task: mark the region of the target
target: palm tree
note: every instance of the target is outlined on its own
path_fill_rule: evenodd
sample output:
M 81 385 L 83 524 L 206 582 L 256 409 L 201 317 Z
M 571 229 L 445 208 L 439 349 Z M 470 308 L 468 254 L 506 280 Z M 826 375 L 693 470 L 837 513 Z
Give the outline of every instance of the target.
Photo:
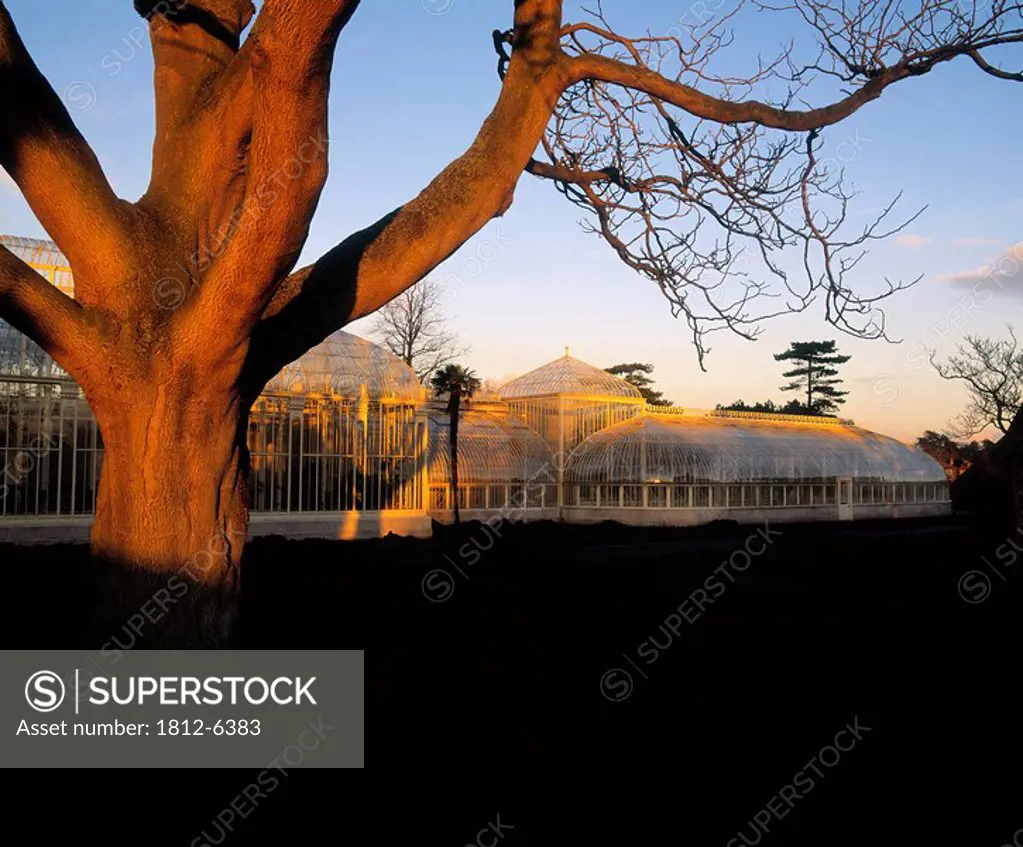
M 458 436 L 460 409 L 463 398 L 467 401 L 480 389 L 481 382 L 472 370 L 450 363 L 435 373 L 432 380 L 432 386 L 437 396 L 448 395 L 448 401 L 450 457 L 452 495 L 454 502 L 454 521 L 457 526 L 460 522 L 458 479 Z

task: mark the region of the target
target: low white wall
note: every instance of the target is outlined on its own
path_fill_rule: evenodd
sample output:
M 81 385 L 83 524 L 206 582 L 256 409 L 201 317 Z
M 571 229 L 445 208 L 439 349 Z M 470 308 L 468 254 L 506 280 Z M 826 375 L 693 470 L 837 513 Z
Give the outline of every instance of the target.
M 765 519 L 778 522 L 839 521 L 839 506 L 815 506 L 811 507 L 776 507 L 761 509 L 645 509 L 564 507 L 560 515 L 557 508 L 523 510 L 462 510 L 462 521 L 483 521 L 501 519 L 508 522 L 547 520 L 584 524 L 612 521 L 635 526 L 695 526 L 718 520 L 732 520 L 744 525 L 762 523 Z M 282 514 L 254 513 L 250 519 L 249 538 L 278 535 L 297 540 L 310 538 L 347 540 L 379 538 L 392 533 L 402 536 L 425 538 L 432 536 L 432 520 L 449 525 L 453 520 L 453 513 L 446 511 L 387 511 L 377 512 L 303 513 Z M 0 542 L 26 545 L 65 543 L 88 544 L 92 516 L 70 517 L 0 518 Z M 852 507 L 855 520 L 906 518 L 951 515 L 951 503 L 922 503 L 916 504 L 861 505 Z
M 380 512 L 299 513 L 285 514 L 253 513 L 250 521 L 249 538 L 272 535 L 280 535 L 293 539 L 312 538 L 350 540 L 383 537 L 392 532 L 401 536 L 429 537 L 433 534 L 430 517 L 424 511 L 385 511 Z M 93 520 L 92 516 L 75 517 L 0 518 L 0 542 L 27 545 L 68 543 L 87 544 Z
M 462 522 L 475 521 L 485 522 L 490 519 L 502 519 L 506 522 L 534 521 L 545 520 L 558 521 L 560 517 L 558 507 L 553 507 L 542 509 L 526 509 L 505 507 L 497 509 L 461 509 L 460 514 Z M 454 520 L 453 512 L 448 510 L 432 510 L 428 513 L 431 519 L 446 525 L 452 524 Z
M 87 544 L 93 521 L 92 515 L 73 517 L 52 517 L 6 518 L 0 519 L 0 543 L 10 543 L 24 545 L 51 544 Z
M 563 508 L 563 518 L 566 523 L 584 524 L 611 521 L 634 526 L 696 526 L 716 520 L 729 520 L 744 524 L 762 523 L 766 519 L 771 521 L 804 523 L 840 520 L 839 507 L 834 505 L 797 507 L 775 507 L 759 509 L 701 508 L 644 509 L 569 507 Z M 852 506 L 854 520 L 940 516 L 951 515 L 951 503 L 935 503 Z
M 250 523 L 249 538 L 271 535 L 280 535 L 292 539 L 314 538 L 348 540 L 384 537 L 391 533 L 403 536 L 426 538 L 432 535 L 431 517 L 424 511 L 383 511 L 379 512 L 298 513 L 291 514 L 253 513 Z

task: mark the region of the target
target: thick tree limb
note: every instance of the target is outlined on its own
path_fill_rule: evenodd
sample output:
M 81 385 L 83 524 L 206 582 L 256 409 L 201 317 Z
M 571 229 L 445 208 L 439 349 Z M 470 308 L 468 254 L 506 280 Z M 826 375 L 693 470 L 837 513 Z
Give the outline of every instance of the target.
M 83 308 L 27 265 L 5 247 L 0 244 L 0 317 L 33 339 L 63 367 L 73 374 L 76 370 L 80 355 L 89 340 Z
M 870 80 L 850 95 L 828 106 L 801 111 L 777 108 L 758 101 L 731 102 L 709 95 L 689 86 L 671 80 L 649 69 L 597 55 L 581 55 L 570 60 L 570 72 L 573 83 L 589 80 L 615 84 L 644 93 L 682 109 L 695 117 L 723 124 L 753 123 L 770 128 L 793 131 L 809 131 L 838 123 L 881 95 L 888 86 L 913 74 L 906 68 L 896 67 Z
M 544 139 L 544 161 L 530 162 L 529 173 L 554 181 L 560 193 L 592 217 L 583 226 L 608 242 L 625 264 L 658 285 L 676 315 L 688 322 L 701 365 L 708 350 L 703 340 L 711 331 L 728 330 L 748 339 L 759 333 L 759 322 L 824 301 L 826 321 L 856 337 L 887 338 L 880 301 L 915 283 L 887 280 L 872 293 L 859 292 L 847 283 L 870 241 L 884 238 L 909 224 L 915 216 L 893 226 L 887 219 L 894 202 L 862 228 L 847 215 L 854 193 L 845 188 L 837 159 L 818 157 L 819 129 L 847 118 L 896 82 L 925 74 L 941 64 L 976 51 L 1021 42 L 1020 6 L 997 0 L 985 4 L 946 0 L 905 8 L 883 0 L 866 0 L 850 5 L 821 0 L 787 0 L 771 14 L 797 13 L 820 37 L 820 55 L 811 65 L 794 65 L 794 47 L 739 78 L 714 75 L 715 58 L 732 43 L 730 28 L 742 3 L 674 35 L 630 38 L 616 31 L 598 1 L 590 10 L 596 21 L 564 26 L 561 38 L 574 84 L 562 99 Z M 841 79 L 844 97 L 822 108 L 790 108 L 818 75 Z M 761 102 L 756 96 L 758 83 L 782 82 L 788 93 L 782 103 Z M 795 276 L 773 256 L 787 250 L 802 252 L 803 273 Z M 763 302 L 780 297 L 782 302 L 765 310 Z
M 194 207 L 197 196 L 205 196 L 211 186 L 221 182 L 224 169 L 234 170 L 229 157 L 235 153 L 222 137 L 214 136 L 204 110 L 213 86 L 238 53 L 241 33 L 249 23 L 255 10 L 251 0 L 135 0 L 135 9 L 148 20 L 155 67 L 156 132 L 149 197 L 181 207 Z
M 327 176 L 327 93 L 337 38 L 358 7 L 358 0 L 331 0 L 311 6 L 298 0 L 267 0 L 250 35 L 251 48 L 247 54 L 252 76 L 252 127 L 245 201 L 224 249 L 207 273 L 193 311 L 196 320 L 207 321 L 216 314 L 224 344 L 237 348 L 245 343 L 283 277 L 292 270 L 308 234 L 308 227 Z
M 559 44 L 562 0 L 521 0 L 516 5 L 513 51 L 499 99 L 470 148 L 440 173 L 416 198 L 366 229 L 351 236 L 314 264 L 292 275 L 280 286 L 265 313 L 253 340 L 253 364 L 260 377 L 267 377 L 343 324 L 374 311 L 430 272 L 510 204 L 514 188 L 533 154 L 566 82 Z
M 95 281 L 124 272 L 131 265 L 130 208 L 115 196 L 93 151 L 78 131 L 64 105 L 30 57 L 4 4 L 0 1 L 0 164 L 9 172 L 42 225 L 73 264 L 82 298 L 90 298 Z
M 503 47 L 508 38 L 495 36 L 503 85 L 501 99 L 469 151 L 445 170 L 420 196 L 376 224 L 350 237 L 312 266 L 303 269 L 281 285 L 265 312 L 256 337 L 257 348 L 272 335 L 285 340 L 268 359 L 268 367 L 280 366 L 346 322 L 369 313 L 427 274 L 489 220 L 507 208 L 521 168 L 563 184 L 580 186 L 583 199 L 597 197 L 588 187 L 608 183 L 628 194 L 640 194 L 632 213 L 646 218 L 652 229 L 650 251 L 665 251 L 661 220 L 645 204 L 644 195 L 663 196 L 670 191 L 693 199 L 687 177 L 644 173 L 641 179 L 624 173 L 616 164 L 579 169 L 567 161 L 538 162 L 532 155 L 543 134 L 538 124 L 549 119 L 558 97 L 568 88 L 579 83 L 618 86 L 649 97 L 681 146 L 688 144 L 666 109 L 674 105 L 693 118 L 723 126 L 749 125 L 792 132 L 810 132 L 839 122 L 878 97 L 893 83 L 929 72 L 933 67 L 986 46 L 1018 41 L 1017 33 L 997 33 L 941 44 L 929 50 L 909 51 L 893 65 L 854 69 L 862 78 L 860 84 L 844 98 L 820 108 L 797 110 L 749 99 L 715 96 L 662 74 L 644 62 L 637 44 L 607 28 L 585 23 L 560 27 L 560 3 L 535 1 L 518 3 L 510 59 Z M 848 311 L 865 309 L 872 299 L 854 303 L 848 291 L 835 283 L 838 271 L 829 267 L 827 281 L 835 288 L 828 302 L 840 321 Z M 725 175 L 733 167 L 725 160 L 715 162 L 691 148 L 686 155 L 708 170 L 708 179 L 740 197 Z M 587 34 L 622 47 L 629 61 L 581 49 L 579 38 Z M 768 178 L 783 147 L 771 155 L 750 154 L 750 170 Z M 703 209 L 737 236 L 744 232 L 706 203 Z M 749 290 L 726 309 L 727 314 L 743 317 Z M 734 256 L 728 247 L 710 263 L 729 267 Z M 772 209 L 753 209 L 768 232 Z M 874 227 L 842 247 L 854 246 L 881 231 Z M 578 47 L 569 58 L 560 45 L 565 38 Z M 829 195 L 843 207 L 848 198 L 835 188 Z M 773 236 L 778 243 L 792 241 L 795 230 Z M 607 210 L 602 227 L 605 237 L 611 230 Z M 852 268 L 855 258 L 842 261 L 841 271 Z M 735 144 L 752 142 L 744 132 Z M 558 25 L 541 36 L 543 24 Z M 627 245 L 619 240 L 616 250 L 628 252 Z M 776 70 L 773 64 L 763 71 L 764 77 Z M 883 326 L 873 326 L 873 334 L 883 334 Z M 670 271 L 657 267 L 658 279 Z M 650 38 L 643 42 L 674 41 Z M 810 300 L 797 301 L 803 309 Z
M 969 52 L 970 57 L 982 70 L 990 75 L 1000 79 L 1011 81 L 1023 82 L 1023 72 L 1009 72 L 995 66 L 986 61 L 979 51 L 974 50 Z

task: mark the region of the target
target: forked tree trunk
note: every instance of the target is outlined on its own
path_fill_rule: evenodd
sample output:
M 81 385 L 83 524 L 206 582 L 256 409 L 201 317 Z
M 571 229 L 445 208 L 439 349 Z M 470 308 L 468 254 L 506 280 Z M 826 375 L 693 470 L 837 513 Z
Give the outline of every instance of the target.
M 95 636 L 113 648 L 196 648 L 228 645 L 236 619 L 240 582 L 240 564 L 248 526 L 247 485 L 249 460 L 245 441 L 248 407 L 236 397 L 177 392 L 165 386 L 126 392 L 120 403 L 100 403 L 95 410 L 104 439 L 105 452 L 99 488 L 97 512 L 92 532 L 92 551 L 99 564 L 102 582 Z

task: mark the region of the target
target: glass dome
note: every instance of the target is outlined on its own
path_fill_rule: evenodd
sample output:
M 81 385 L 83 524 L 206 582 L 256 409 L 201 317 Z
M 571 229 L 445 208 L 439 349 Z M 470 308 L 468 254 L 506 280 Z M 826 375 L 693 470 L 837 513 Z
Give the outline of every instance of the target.
M 459 424 L 459 482 L 466 485 L 495 482 L 547 482 L 555 476 L 552 454 L 545 440 L 519 419 L 505 414 L 470 410 L 462 413 Z M 442 412 L 430 412 L 428 419 L 429 423 L 427 463 L 430 483 L 443 485 L 450 482 L 449 416 Z M 549 478 L 543 477 L 546 470 Z
M 820 480 L 849 477 L 889 482 L 946 482 L 944 471 L 931 457 L 892 438 L 838 423 L 781 422 L 776 420 L 737 419 L 711 416 L 668 416 L 644 415 L 621 422 L 592 436 L 577 447 L 566 463 L 565 481 L 576 483 L 627 483 L 688 482 L 737 483 L 753 481 Z
M 643 400 L 640 391 L 625 380 L 570 356 L 566 350 L 566 355 L 507 383 L 499 389 L 498 394 L 504 400 L 555 395 L 594 398 L 628 398 L 639 402 Z
M 320 394 L 359 399 L 364 385 L 369 399 L 414 402 L 424 401 L 426 393 L 413 370 L 400 359 L 389 351 L 367 340 L 339 330 L 282 370 L 266 387 L 265 392 L 297 395 Z

